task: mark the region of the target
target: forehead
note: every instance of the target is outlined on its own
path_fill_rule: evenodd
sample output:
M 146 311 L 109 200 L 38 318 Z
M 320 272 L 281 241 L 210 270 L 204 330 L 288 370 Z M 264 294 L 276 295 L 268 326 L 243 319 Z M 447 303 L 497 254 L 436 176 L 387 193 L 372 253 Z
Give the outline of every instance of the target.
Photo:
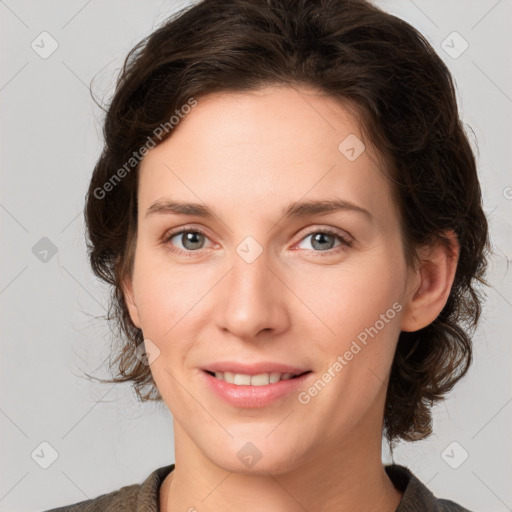
M 149 152 L 142 162 L 140 172 L 139 204 L 142 210 L 162 196 L 197 202 L 206 199 L 223 207 L 230 205 L 247 209 L 261 210 L 264 204 L 295 201 L 302 197 L 327 199 L 340 196 L 355 203 L 364 203 L 366 208 L 379 210 L 389 205 L 389 185 L 379 166 L 377 154 L 363 137 L 353 109 L 348 109 L 337 101 L 314 90 L 284 86 L 272 86 L 249 92 L 212 94 L 199 99 L 197 105 L 182 119 L 170 137 Z

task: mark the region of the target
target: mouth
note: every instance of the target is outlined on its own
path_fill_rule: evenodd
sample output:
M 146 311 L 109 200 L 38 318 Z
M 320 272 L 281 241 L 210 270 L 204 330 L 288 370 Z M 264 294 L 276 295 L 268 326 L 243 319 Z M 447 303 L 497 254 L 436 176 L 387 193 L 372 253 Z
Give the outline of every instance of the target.
M 311 370 L 305 371 L 298 370 L 298 373 L 264 372 L 250 374 L 225 371 L 217 371 L 202 369 L 201 374 L 204 378 L 203 381 L 208 389 L 225 402 L 237 408 L 263 408 L 272 404 L 281 399 L 289 399 L 303 387 L 307 386 L 309 382 L 315 376 Z
M 217 379 L 238 386 L 263 386 L 277 383 L 282 381 L 295 379 L 312 372 L 310 370 L 296 374 L 275 372 L 262 373 L 254 375 L 224 371 L 225 372 L 219 371 L 214 372 L 209 370 L 203 370 L 208 374 Z

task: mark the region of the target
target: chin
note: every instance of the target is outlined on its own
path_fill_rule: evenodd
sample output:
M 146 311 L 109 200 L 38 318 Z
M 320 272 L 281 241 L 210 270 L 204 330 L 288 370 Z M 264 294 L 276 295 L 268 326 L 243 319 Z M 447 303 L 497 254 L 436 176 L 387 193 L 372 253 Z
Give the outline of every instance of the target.
M 297 452 L 297 447 L 300 443 L 292 443 L 289 437 L 286 443 L 273 440 L 265 439 L 266 434 L 260 437 L 255 436 L 253 431 L 252 440 L 243 441 L 237 437 L 231 440 L 228 446 L 209 446 L 205 454 L 211 462 L 224 470 L 240 474 L 257 475 L 276 475 L 286 473 L 300 468 L 303 463 L 301 454 Z

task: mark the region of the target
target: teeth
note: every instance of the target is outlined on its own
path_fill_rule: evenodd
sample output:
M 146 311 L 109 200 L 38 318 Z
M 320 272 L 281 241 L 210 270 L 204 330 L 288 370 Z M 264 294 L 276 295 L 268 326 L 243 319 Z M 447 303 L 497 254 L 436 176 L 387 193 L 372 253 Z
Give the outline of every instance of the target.
M 251 383 L 251 376 L 247 375 L 239 374 L 235 374 L 234 377 L 234 382 L 232 382 L 236 385 L 250 385 Z
M 227 372 L 215 372 L 215 377 L 221 380 L 237 385 L 247 385 L 260 386 L 275 383 L 281 380 L 288 380 L 292 378 L 294 374 L 288 373 L 282 374 L 278 372 L 266 373 L 255 375 L 239 374 L 225 371 Z

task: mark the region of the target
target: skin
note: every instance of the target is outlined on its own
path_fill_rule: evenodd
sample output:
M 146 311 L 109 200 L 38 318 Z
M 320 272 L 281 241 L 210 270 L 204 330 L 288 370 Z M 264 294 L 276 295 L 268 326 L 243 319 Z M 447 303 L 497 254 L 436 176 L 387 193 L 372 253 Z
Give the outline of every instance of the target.
M 433 321 L 446 303 L 458 259 L 455 241 L 450 251 L 441 245 L 417 249 L 421 262 L 413 269 L 405 263 L 398 213 L 392 199 L 390 186 L 378 164 L 378 156 L 366 140 L 366 150 L 352 162 L 337 147 L 351 133 L 364 140 L 356 121 L 342 104 L 308 89 L 274 86 L 251 92 L 208 95 L 200 100 L 167 140 L 150 151 L 141 163 L 138 197 L 138 231 L 133 272 L 124 282 L 126 300 L 132 320 L 161 352 L 151 364 L 151 373 L 173 417 L 176 467 L 160 488 L 161 511 L 323 511 L 352 512 L 356 510 L 395 512 L 402 496 L 386 475 L 381 459 L 383 412 L 388 379 L 399 332 L 417 330 Z M 402 308 L 308 404 L 301 404 L 295 392 L 259 409 L 234 407 L 212 393 L 205 385 L 200 368 L 219 360 L 282 362 L 311 369 L 306 390 L 341 356 L 364 329 L 374 325 L 397 302 Z M 282 210 L 292 201 L 341 199 L 369 211 L 370 217 L 353 209 L 284 220 Z M 168 213 L 145 214 L 151 204 L 163 198 L 205 204 L 215 211 L 214 219 Z M 247 236 L 252 236 L 262 249 L 261 255 L 249 264 L 235 250 Z M 249 441 L 263 454 L 253 467 L 245 467 L 236 454 Z M 318 246 L 311 235 L 327 227 L 351 242 L 349 246 L 335 236 L 327 236 Z M 164 237 L 181 229 L 206 231 L 191 244 L 181 235 Z

